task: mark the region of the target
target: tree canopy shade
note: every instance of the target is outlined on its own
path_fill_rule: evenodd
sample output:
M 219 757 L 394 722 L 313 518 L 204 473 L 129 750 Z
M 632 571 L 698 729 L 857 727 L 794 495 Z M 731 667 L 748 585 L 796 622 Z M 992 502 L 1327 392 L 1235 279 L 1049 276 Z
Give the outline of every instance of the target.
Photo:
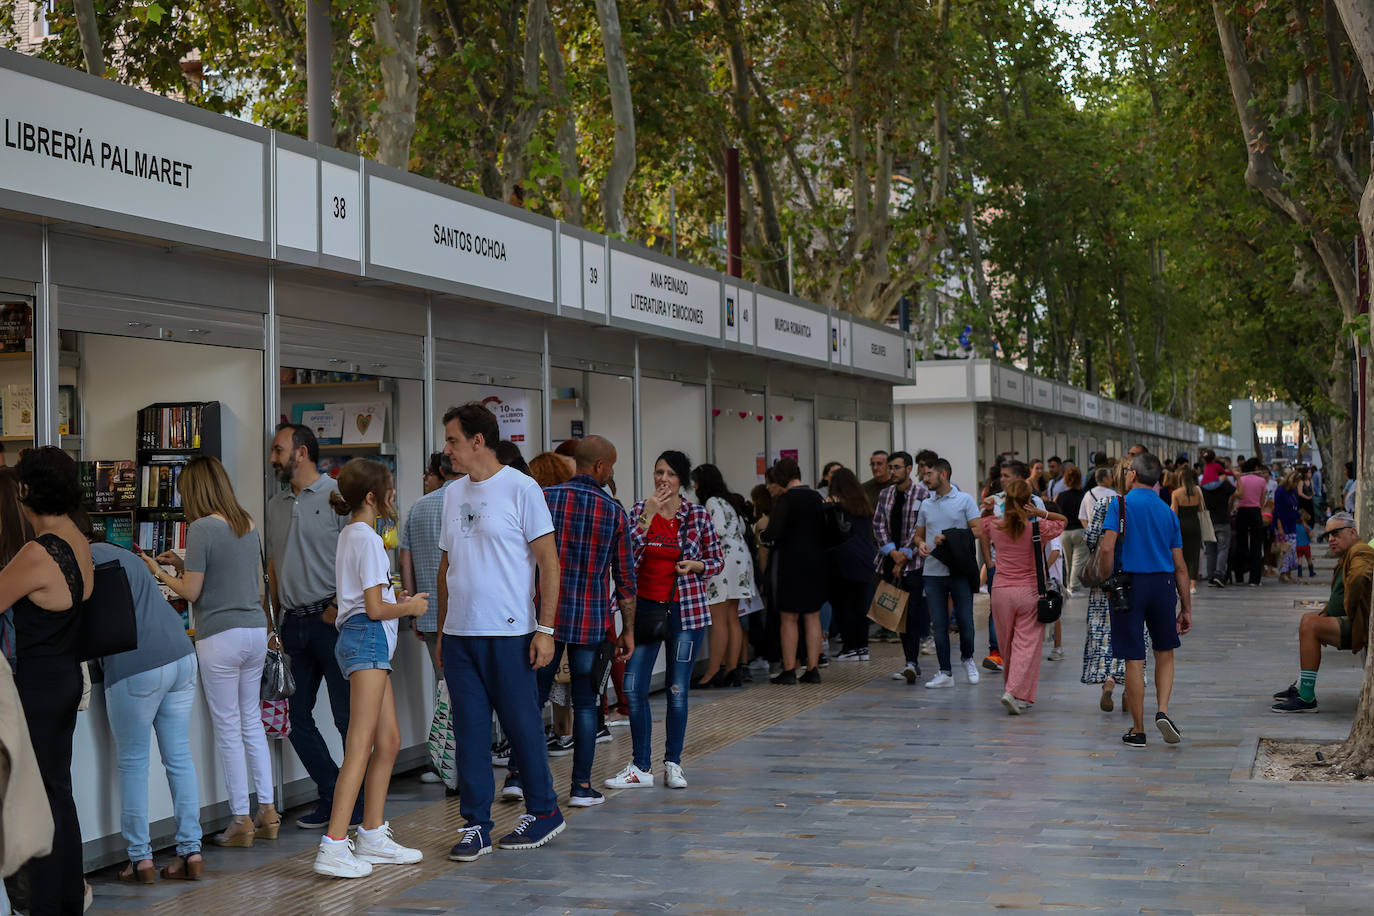
M 1338 6 L 1360 13 L 1361 0 L 1303 0 L 1238 7 L 1221 0 L 1087 0 L 1094 26 L 1086 36 L 1066 32 L 1048 0 L 894 0 L 648 0 L 642 2 L 539 0 L 332 0 L 334 144 L 499 200 L 666 250 L 675 223 L 679 256 L 722 269 L 726 148 L 741 151 L 745 276 L 881 321 L 906 303 L 927 357 L 967 351 L 1014 361 L 1040 374 L 1221 428 L 1233 396 L 1279 397 L 1300 405 L 1338 468 L 1349 452 L 1349 349 L 1359 324 L 1349 252 L 1369 171 L 1368 84 Z M 187 0 L 176 5 L 127 0 L 56 4 L 39 55 L 305 136 L 305 0 Z M 10 21 L 23 0 L 0 10 Z

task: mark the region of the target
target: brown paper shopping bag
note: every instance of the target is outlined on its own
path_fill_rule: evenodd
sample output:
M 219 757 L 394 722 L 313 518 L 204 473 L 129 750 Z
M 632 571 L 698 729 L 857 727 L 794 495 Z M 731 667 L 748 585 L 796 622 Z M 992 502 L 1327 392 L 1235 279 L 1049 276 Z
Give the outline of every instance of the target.
M 881 581 L 878 586 L 867 616 L 881 626 L 898 633 L 905 633 L 908 599 L 907 592 L 886 581 Z

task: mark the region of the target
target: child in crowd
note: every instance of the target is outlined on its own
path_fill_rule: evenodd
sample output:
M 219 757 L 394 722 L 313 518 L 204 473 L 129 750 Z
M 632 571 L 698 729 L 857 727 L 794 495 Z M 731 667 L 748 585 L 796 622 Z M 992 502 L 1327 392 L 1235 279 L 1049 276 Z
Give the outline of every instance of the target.
M 1315 535 L 1312 527 L 1313 519 L 1309 511 L 1302 509 L 1300 513 L 1301 523 L 1297 526 L 1296 535 L 1296 553 L 1298 565 L 1297 576 L 1302 578 L 1302 567 L 1305 563 L 1310 577 L 1315 579 L 1315 571 L 1312 560 L 1311 543 Z
M 1048 542 L 1044 548 L 1046 552 L 1046 568 L 1048 577 L 1059 582 L 1062 590 L 1065 585 L 1065 575 L 1062 544 L 1062 537 L 1056 537 Z M 1065 657 L 1062 642 L 1062 620 L 1056 620 L 1053 625 L 1053 648 L 1046 660 L 1055 661 L 1061 660 Z M 1057 505 L 1051 502 L 1046 504 L 1047 510 L 1052 504 L 1056 507 L 1051 511 L 1058 511 Z
M 422 861 L 422 852 L 396 843 L 382 814 L 401 739 L 390 677 L 390 660 L 395 650 L 400 616 L 422 617 L 427 607 L 427 594 L 408 596 L 402 591 L 399 602 L 390 583 L 389 563 L 382 537 L 375 530 L 379 518 L 393 518 L 395 490 L 390 470 L 378 462 L 353 458 L 342 468 L 331 504 L 339 515 L 350 515 L 349 523 L 339 534 L 336 561 L 337 629 L 336 660 L 350 683 L 351 710 L 343 763 L 339 770 L 328 832 L 321 840 L 314 866 L 315 873 L 331 877 L 358 878 L 370 874 L 374 864 L 413 864 Z M 349 823 L 360 788 L 363 792 L 363 818 L 354 843 L 347 838 Z

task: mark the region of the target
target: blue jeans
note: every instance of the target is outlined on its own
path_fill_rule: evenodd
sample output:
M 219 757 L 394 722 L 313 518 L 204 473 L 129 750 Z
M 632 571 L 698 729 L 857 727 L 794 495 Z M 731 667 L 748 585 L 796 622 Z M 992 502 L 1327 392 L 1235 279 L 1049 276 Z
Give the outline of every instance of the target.
M 187 856 L 201 851 L 202 832 L 199 822 L 200 805 L 196 772 L 189 742 L 190 717 L 196 694 L 197 668 L 195 653 L 151 670 L 132 675 L 105 687 L 107 714 L 117 748 L 121 801 L 121 831 L 128 844 L 128 860 L 135 862 L 151 858 L 148 813 L 150 730 L 156 730 L 161 758 L 173 800 L 177 855 Z
M 685 736 L 688 712 L 688 695 L 694 661 L 706 631 L 702 628 L 684 631 L 680 628 L 681 618 L 677 604 L 673 601 L 669 615 L 665 683 L 667 693 L 665 762 L 680 763 Z M 624 682 L 631 726 L 634 765 L 642 771 L 650 771 L 651 760 L 652 717 L 648 697 L 653 670 L 662 642 L 637 644 L 626 666 Z M 639 607 L 663 604 L 639 599 Z
M 590 673 L 595 660 L 596 646 L 557 642 L 552 662 L 537 672 L 539 709 L 541 710 L 548 701 L 565 648 L 569 657 L 573 711 L 573 731 L 574 747 L 572 777 L 573 786 L 590 784 L 591 770 L 594 760 L 596 738 L 599 726 L 597 706 L 598 695 L 593 690 Z M 520 772 L 513 759 L 508 767 L 508 773 L 518 776 Z
M 290 742 L 316 786 L 321 800 L 327 803 L 332 802 L 338 769 L 315 721 L 314 712 L 321 680 L 326 683 L 335 724 L 341 739 L 346 739 L 349 718 L 350 696 L 348 682 L 339 667 L 335 654 L 338 633 L 333 625 L 324 623 L 320 614 L 301 616 L 288 614 L 283 616 L 280 629 L 282 644 L 289 657 L 296 689 L 289 701 L 291 727 Z
M 949 632 L 950 611 L 949 606 L 952 597 L 954 606 L 953 610 L 959 629 L 961 660 L 971 659 L 975 652 L 974 629 L 972 611 L 972 594 L 968 580 L 958 576 L 937 576 L 927 575 L 923 578 L 926 603 L 930 616 L 939 667 L 943 673 L 952 673 Z
M 482 826 L 489 834 L 493 827 L 491 810 L 495 789 L 490 753 L 491 717 L 494 710 L 511 745 L 511 761 L 521 775 L 527 813 L 544 816 L 557 810 L 539 701 L 537 679 L 529 660 L 532 635 L 513 637 L 442 636 L 443 673 L 450 693 L 460 796 L 460 811 L 467 827 Z

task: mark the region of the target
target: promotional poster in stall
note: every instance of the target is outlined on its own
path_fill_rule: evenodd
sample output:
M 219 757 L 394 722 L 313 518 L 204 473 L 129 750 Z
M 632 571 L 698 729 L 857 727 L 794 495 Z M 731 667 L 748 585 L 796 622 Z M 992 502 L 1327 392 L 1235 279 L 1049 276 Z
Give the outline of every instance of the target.
M 525 392 L 517 389 L 505 389 L 499 394 L 493 393 L 482 398 L 481 403 L 494 413 L 497 418 L 502 438 L 523 447 L 528 441 L 528 398 Z

